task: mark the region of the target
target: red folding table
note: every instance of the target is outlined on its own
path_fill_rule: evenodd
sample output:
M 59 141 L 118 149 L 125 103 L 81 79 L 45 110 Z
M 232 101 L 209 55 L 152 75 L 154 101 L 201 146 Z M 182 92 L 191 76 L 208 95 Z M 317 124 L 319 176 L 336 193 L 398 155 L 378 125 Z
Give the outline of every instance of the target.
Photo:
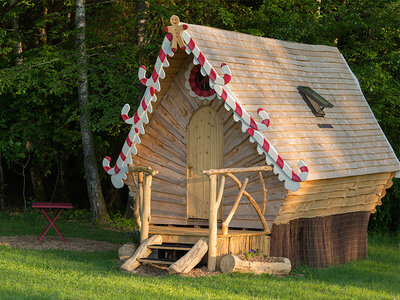
M 61 212 L 65 209 L 73 208 L 73 205 L 70 203 L 60 203 L 40 202 L 33 202 L 32 204 L 32 208 L 36 208 L 40 209 L 43 214 L 48 220 L 49 222 L 42 232 L 38 237 L 38 243 L 40 243 L 49 230 L 52 225 L 64 243 L 66 243 L 63 237 L 58 229 L 55 225 L 56 220 L 60 216 Z M 58 210 L 58 212 L 54 214 L 53 219 L 46 211 L 46 209 L 53 209 Z

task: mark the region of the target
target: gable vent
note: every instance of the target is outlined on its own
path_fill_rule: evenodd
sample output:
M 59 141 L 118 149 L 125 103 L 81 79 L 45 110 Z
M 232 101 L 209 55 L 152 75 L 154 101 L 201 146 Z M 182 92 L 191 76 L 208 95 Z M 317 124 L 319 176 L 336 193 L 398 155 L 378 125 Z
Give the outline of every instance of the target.
M 314 115 L 318 117 L 323 117 L 326 113 L 322 110 L 327 107 L 332 109 L 333 105 L 320 95 L 312 89 L 309 87 L 304 86 L 300 86 L 297 88 L 304 100 L 310 108 Z

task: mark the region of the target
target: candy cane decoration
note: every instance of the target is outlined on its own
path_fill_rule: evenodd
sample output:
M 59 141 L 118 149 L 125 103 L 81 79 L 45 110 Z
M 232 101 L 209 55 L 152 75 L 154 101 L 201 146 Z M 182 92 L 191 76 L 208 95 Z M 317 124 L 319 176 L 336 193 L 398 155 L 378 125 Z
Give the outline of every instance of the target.
M 242 131 L 249 133 L 251 142 L 257 142 L 257 150 L 260 155 L 264 154 L 266 158 L 266 163 L 270 165 L 274 164 L 274 173 L 278 175 L 279 180 L 285 181 L 285 187 L 290 190 L 295 191 L 300 187 L 300 182 L 305 181 L 308 175 L 308 167 L 301 161 L 298 163 L 301 173 L 297 175 L 281 157 L 276 150 L 265 137 L 262 131 L 266 130 L 270 123 L 269 115 L 260 107 L 257 112 L 262 121 L 260 122 L 255 121 L 241 105 L 237 98 L 226 85 L 231 81 L 231 71 L 226 64 L 221 64 L 221 69 L 224 75 L 221 78 L 216 71 L 207 60 L 189 34 L 183 30 L 182 37 L 187 46 L 185 50 L 187 54 L 193 53 L 194 56 L 193 63 L 201 65 L 201 74 L 209 76 L 209 81 L 210 85 L 216 92 L 219 98 L 224 101 L 224 105 L 227 110 L 233 110 L 234 121 L 242 123 Z M 121 112 L 121 116 L 124 121 L 132 126 L 120 154 L 114 167 L 110 167 L 111 158 L 107 156 L 103 160 L 103 167 L 107 173 L 111 176 L 112 183 L 117 188 L 122 187 L 128 171 L 128 165 L 132 163 L 132 159 L 131 154 L 136 155 L 137 151 L 136 144 L 140 144 L 140 139 L 139 134 L 144 134 L 144 129 L 143 125 L 149 122 L 148 115 L 152 110 L 151 102 L 157 101 L 155 94 L 155 90 L 160 91 L 160 86 L 159 79 L 166 77 L 163 68 L 169 66 L 167 55 L 171 56 L 175 55 L 171 48 L 171 43 L 173 39 L 173 35 L 168 32 L 162 44 L 157 60 L 150 78 L 146 78 L 146 67 L 140 66 L 138 74 L 140 82 L 147 87 L 143 98 L 136 112 L 133 117 L 129 117 L 130 108 L 129 104 L 125 104 Z M 188 28 L 185 24 L 184 29 Z
M 159 78 L 165 78 L 165 73 L 163 68 L 169 66 L 167 55 L 172 56 L 174 55 L 171 49 L 170 36 L 167 35 L 164 40 L 157 59 L 152 75 L 150 79 L 145 79 L 145 69 L 143 66 L 139 68 L 139 80 L 147 87 L 143 97 L 137 110 L 133 117 L 129 117 L 130 108 L 129 104 L 125 104 L 121 111 L 121 117 L 126 123 L 132 125 L 131 129 L 127 137 L 114 167 L 110 167 L 111 159 L 108 155 L 103 160 L 102 165 L 107 174 L 111 175 L 111 181 L 116 188 L 121 188 L 123 185 L 123 181 L 127 178 L 126 174 L 128 171 L 128 165 L 133 163 L 131 155 L 136 155 L 137 151 L 136 144 L 140 144 L 141 141 L 139 135 L 145 133 L 144 126 L 142 125 L 149 123 L 148 113 L 152 112 L 152 102 L 158 101 L 154 90 L 160 90 Z
M 182 36 L 187 46 L 186 52 L 190 55 L 190 51 L 194 55 L 193 64 L 201 64 L 201 71 L 203 76 L 208 75 L 210 79 L 210 85 L 216 92 L 219 98 L 224 101 L 224 105 L 227 110 L 233 110 L 233 117 L 236 122 L 241 121 L 242 125 L 242 131 L 249 133 L 251 142 L 257 142 L 257 150 L 260 155 L 263 154 L 266 156 L 266 163 L 274 166 L 274 173 L 278 174 L 278 179 L 285 182 L 285 188 L 294 191 L 298 190 L 301 182 L 306 180 L 309 172 L 307 167 L 303 161 L 297 162 L 300 169 L 300 174 L 296 174 L 282 158 L 266 138 L 262 132 L 267 129 L 270 123 L 269 115 L 261 108 L 256 111 L 262 120 L 261 122 L 256 122 L 240 104 L 240 102 L 237 98 L 226 85 L 231 80 L 231 73 L 226 64 L 220 64 L 224 74 L 223 78 L 219 77 L 192 38 L 189 33 L 183 31 Z

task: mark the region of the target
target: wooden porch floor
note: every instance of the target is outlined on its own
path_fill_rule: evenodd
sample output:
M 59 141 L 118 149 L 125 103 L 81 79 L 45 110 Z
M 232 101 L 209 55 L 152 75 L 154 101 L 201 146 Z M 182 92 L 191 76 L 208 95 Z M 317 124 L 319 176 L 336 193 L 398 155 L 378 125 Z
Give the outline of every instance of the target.
M 252 249 L 256 249 L 261 250 L 264 254 L 269 255 L 270 243 L 270 232 L 259 231 L 255 230 L 238 230 L 230 229 L 227 235 L 223 235 L 221 230 L 219 227 L 217 238 L 217 252 L 216 254 L 218 258 L 229 253 L 236 254 L 250 251 Z M 150 235 L 161 235 L 163 243 L 195 244 L 199 239 L 203 238 L 208 239 L 209 235 L 209 228 L 196 228 L 172 226 L 164 226 L 150 225 L 149 232 Z

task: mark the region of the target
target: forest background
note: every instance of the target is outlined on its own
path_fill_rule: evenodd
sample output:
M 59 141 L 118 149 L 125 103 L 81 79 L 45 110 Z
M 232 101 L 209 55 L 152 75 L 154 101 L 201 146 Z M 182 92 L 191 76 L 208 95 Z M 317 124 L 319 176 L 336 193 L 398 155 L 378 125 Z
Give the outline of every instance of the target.
M 338 47 L 359 80 L 363 91 L 380 125 L 398 156 L 400 151 L 400 0 L 271 0 L 267 1 L 233 0 L 176 1 L 170 0 L 88 0 L 84 3 L 80 0 L 0 0 L 0 210 L 12 210 L 26 208 L 33 201 L 72 202 L 76 208 L 91 209 L 96 220 L 107 219 L 107 212 L 130 215 L 127 189 L 116 190 L 101 167 L 102 158 L 107 154 L 116 159 L 129 128 L 120 118 L 120 110 L 126 102 L 136 108 L 142 92 L 137 75 L 138 67 L 143 64 L 150 70 L 158 53 L 164 34 L 163 30 L 172 14 L 178 15 L 182 22 L 204 25 L 266 37 L 312 44 L 321 44 Z M 89 112 L 95 159 L 94 164 L 101 186 L 97 201 L 103 201 L 106 207 L 100 215 L 94 212 L 87 186 L 82 141 L 82 112 Z M 393 186 L 387 193 L 376 213 L 371 217 L 370 231 L 400 231 L 400 181 L 395 178 Z M 82 72 L 87 74 L 89 104 L 82 110 Z M 78 8 L 86 14 L 86 23 L 82 29 L 77 24 Z M 83 29 L 86 33 L 81 44 Z

